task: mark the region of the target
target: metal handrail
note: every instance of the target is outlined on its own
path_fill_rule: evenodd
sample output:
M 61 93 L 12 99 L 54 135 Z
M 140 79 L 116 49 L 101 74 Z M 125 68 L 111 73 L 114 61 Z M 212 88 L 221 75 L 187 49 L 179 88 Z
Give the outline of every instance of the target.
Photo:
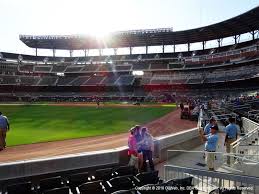
M 240 189 L 242 189 L 242 186 L 245 186 L 247 188 L 243 187 L 247 192 L 248 193 L 252 193 L 254 194 L 258 193 L 259 189 L 259 177 L 248 176 L 229 173 L 212 171 L 209 171 L 198 169 L 186 167 L 182 167 L 174 165 L 165 165 L 164 168 L 164 180 L 179 179 L 189 177 L 193 177 L 193 179 L 192 183 L 196 189 L 209 193 L 211 190 L 219 188 L 223 188 L 227 186 L 231 188 L 236 187 Z

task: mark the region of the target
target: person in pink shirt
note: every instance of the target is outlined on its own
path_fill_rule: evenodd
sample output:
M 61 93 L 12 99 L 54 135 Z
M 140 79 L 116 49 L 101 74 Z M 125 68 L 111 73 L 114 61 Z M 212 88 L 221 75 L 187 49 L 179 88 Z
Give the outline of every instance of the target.
M 130 134 L 128 138 L 128 148 L 129 146 L 128 153 L 129 157 L 130 155 L 130 160 L 128 165 L 131 166 L 135 166 L 136 169 L 138 169 L 138 157 L 137 142 L 135 136 L 135 129 L 134 127 L 129 130 L 130 132 Z

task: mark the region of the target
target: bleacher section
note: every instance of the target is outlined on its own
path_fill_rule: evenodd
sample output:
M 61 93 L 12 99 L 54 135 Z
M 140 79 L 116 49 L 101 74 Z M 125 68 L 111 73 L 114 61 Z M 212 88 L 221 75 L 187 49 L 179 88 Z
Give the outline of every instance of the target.
M 182 52 L 183 59 L 172 59 L 169 57 L 177 57 L 179 53 L 163 53 L 159 54 L 159 58 L 155 58 L 155 61 L 149 60 L 149 55 L 141 55 L 141 59 L 136 61 L 132 61 L 135 57 L 140 57 L 140 55 L 124 56 L 116 57 L 117 60 L 125 60 L 130 59 L 131 61 L 124 61 L 112 63 L 101 62 L 93 64 L 85 64 L 81 63 L 76 65 L 71 65 L 74 60 L 71 57 L 63 60 L 67 62 L 60 62 L 56 57 L 54 61 L 59 61 L 52 64 L 34 63 L 29 63 L 23 62 L 19 64 L 13 61 L 9 64 L 7 61 L 1 62 L 1 69 L 3 75 L 0 80 L 3 85 L 24 85 L 28 86 L 33 85 L 52 85 L 63 86 L 70 85 L 74 86 L 87 85 L 101 85 L 105 86 L 122 85 L 131 85 L 135 79 L 131 76 L 124 76 L 124 73 L 131 75 L 133 71 L 144 71 L 144 76 L 139 76 L 141 85 L 153 84 L 157 85 L 180 84 L 192 84 L 221 83 L 231 81 L 236 81 L 249 79 L 258 77 L 259 71 L 259 57 L 258 44 L 255 40 L 250 42 L 229 46 L 222 48 L 214 48 L 206 51 L 195 51 L 195 58 L 189 57 L 190 52 Z M 56 73 L 75 74 L 70 77 L 55 77 Z M 87 57 L 92 60 L 106 60 L 105 57 L 98 56 L 96 57 Z M 160 72 L 167 71 L 169 76 L 166 77 Z M 41 81 L 36 77 L 41 73 Z M 116 76 L 110 76 L 111 72 L 116 73 Z M 152 54 L 153 60 L 156 55 Z M 205 52 L 209 55 L 204 55 Z M 102 76 L 107 78 L 102 79 Z
M 19 67 L 19 71 L 24 72 L 33 72 L 33 65 L 25 65 L 27 64 L 18 66 Z
M 41 78 L 38 84 L 38 86 L 52 86 L 56 85 L 57 77 L 49 76 L 45 76 Z
M 169 63 L 169 66 L 168 64 L 169 69 L 180 69 L 184 67 L 184 65 L 180 63 Z
M 116 71 L 130 71 L 132 67 L 131 65 L 116 65 L 115 68 Z
M 16 76 L 0 76 L 0 83 L 3 85 L 14 85 L 18 83 L 17 80 L 18 80 Z
M 156 63 L 158 64 L 151 64 L 150 68 L 151 70 L 160 69 L 167 70 L 168 68 L 168 64 L 162 64 Z
M 20 85 L 24 85 L 31 86 L 37 85 L 37 83 L 38 83 L 40 79 L 39 77 L 25 76 L 20 76 Z
M 50 175 L 43 177 L 29 177 L 24 180 L 15 180 L 11 183 L 6 183 L 0 187 L 0 192 L 10 194 L 54 194 L 76 194 L 80 192 L 80 194 L 105 194 L 134 193 L 136 192 L 135 187 L 141 187 L 145 185 L 154 185 L 163 182 L 158 175 L 158 171 L 137 173 L 135 168 L 130 166 L 117 166 L 119 167 L 105 168 L 101 168 L 94 170 L 88 171 L 82 170 L 78 172 L 57 173 L 56 177 L 55 175 Z M 146 193 L 147 192 L 138 191 L 138 194 Z
M 65 71 L 67 73 L 71 73 L 80 72 L 83 67 L 84 66 L 68 66 Z
M 64 77 L 59 77 L 57 82 L 56 85 L 61 86 L 70 85 L 71 82 L 75 79 L 77 78 L 73 77 L 70 77 L 66 76 Z
M 103 76 L 92 76 L 88 81 L 87 79 L 87 83 L 86 81 L 83 85 L 100 85 L 102 81 L 102 79 L 103 81 L 105 77 Z
M 108 85 L 106 86 L 114 85 L 117 80 L 118 80 L 118 76 L 114 75 L 115 76 L 107 76 L 102 82 L 103 85 Z
M 138 64 L 133 64 L 132 70 L 148 70 L 150 66 L 150 64 L 146 64 L 140 63 Z
M 132 85 L 134 81 L 134 76 L 130 75 L 123 75 L 119 77 L 119 79 L 114 83 L 117 85 L 126 85 L 124 86 Z
M 68 66 L 62 65 L 53 65 L 53 67 L 51 71 L 51 72 L 55 73 L 59 72 L 60 73 L 64 72 L 67 67 Z
M 78 77 L 71 82 L 70 84 L 73 86 L 79 86 L 84 84 L 90 77 L 88 76 L 80 76 Z
M 84 72 L 89 72 L 87 71 L 91 72 L 94 72 L 98 70 L 99 66 L 98 65 L 94 65 L 90 64 L 89 65 L 85 65 L 81 71 Z
M 53 66 L 34 66 L 34 72 L 49 73 L 51 71 L 52 67 Z

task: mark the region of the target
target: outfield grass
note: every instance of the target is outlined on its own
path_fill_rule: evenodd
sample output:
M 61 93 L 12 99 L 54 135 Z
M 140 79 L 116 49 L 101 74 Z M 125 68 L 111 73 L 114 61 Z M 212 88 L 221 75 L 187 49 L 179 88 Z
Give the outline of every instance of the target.
M 94 107 L 71 107 L 59 106 L 37 105 L 0 105 L 0 110 L 9 118 L 11 125 L 11 129 L 7 135 L 7 142 L 8 146 L 12 146 L 17 145 L 60 140 L 75 138 L 94 136 L 111 134 L 127 132 L 130 127 L 137 124 L 144 124 L 162 116 L 172 111 L 172 107 L 132 107 L 122 108 L 118 107 L 114 108 L 103 107 L 98 109 Z

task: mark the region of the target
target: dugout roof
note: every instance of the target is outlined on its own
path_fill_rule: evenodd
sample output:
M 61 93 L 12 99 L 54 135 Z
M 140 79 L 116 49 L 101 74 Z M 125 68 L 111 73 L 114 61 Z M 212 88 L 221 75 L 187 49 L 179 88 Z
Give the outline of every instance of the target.
M 20 35 L 20 40 L 28 46 L 33 48 L 48 49 L 80 50 L 88 49 L 111 48 L 129 47 L 146 46 L 166 45 L 183 44 L 213 40 L 243 34 L 249 32 L 255 31 L 259 29 L 259 6 L 253 9 L 233 18 L 214 24 L 194 29 L 179 31 L 174 31 L 170 28 L 159 29 L 139 30 L 123 31 L 111 33 L 101 38 L 97 38 L 92 36 L 82 35 L 71 35 L 63 36 L 59 35 L 55 36 L 51 35 L 47 36 L 42 36 Z

